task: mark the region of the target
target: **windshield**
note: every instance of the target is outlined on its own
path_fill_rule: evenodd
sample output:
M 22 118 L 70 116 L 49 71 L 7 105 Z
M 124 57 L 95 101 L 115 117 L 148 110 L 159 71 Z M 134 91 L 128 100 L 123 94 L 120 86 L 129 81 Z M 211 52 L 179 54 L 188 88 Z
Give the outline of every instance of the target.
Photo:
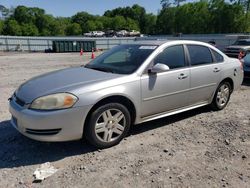
M 137 70 L 141 65 L 147 58 L 158 46 L 150 45 L 143 45 L 132 44 L 128 45 L 120 45 L 116 47 L 115 47 L 99 56 L 84 67 L 88 68 L 93 69 L 101 71 L 114 73 L 119 74 L 130 74 Z
M 242 46 L 246 45 L 250 45 L 250 41 L 242 40 L 238 40 L 240 41 L 237 41 L 233 44 L 236 45 L 242 45 Z

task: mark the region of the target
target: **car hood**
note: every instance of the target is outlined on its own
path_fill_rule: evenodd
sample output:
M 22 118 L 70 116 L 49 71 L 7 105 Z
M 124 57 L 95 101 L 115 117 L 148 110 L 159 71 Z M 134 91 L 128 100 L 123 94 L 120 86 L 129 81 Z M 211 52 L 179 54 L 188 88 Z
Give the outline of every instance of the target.
M 73 89 L 87 85 L 120 77 L 123 75 L 114 74 L 98 71 L 81 67 L 75 68 L 69 68 L 49 73 L 39 76 L 33 78 L 29 80 L 20 86 L 15 93 L 18 98 L 22 100 L 26 103 L 30 103 L 36 98 L 50 94 L 64 92 L 69 92 Z

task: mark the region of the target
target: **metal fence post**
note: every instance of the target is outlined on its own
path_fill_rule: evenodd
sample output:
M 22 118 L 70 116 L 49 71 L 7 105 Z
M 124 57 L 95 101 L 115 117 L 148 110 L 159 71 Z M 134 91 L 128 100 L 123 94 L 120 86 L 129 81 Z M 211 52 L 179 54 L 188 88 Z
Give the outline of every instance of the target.
M 47 45 L 49 50 L 50 46 L 49 41 L 51 40 L 47 39 Z
M 8 38 L 6 37 L 5 39 L 6 51 L 10 51 L 9 50 Z
M 27 39 L 28 51 L 31 52 L 30 39 L 29 38 Z
M 107 41 L 107 48 L 110 49 L 110 42 L 108 38 Z

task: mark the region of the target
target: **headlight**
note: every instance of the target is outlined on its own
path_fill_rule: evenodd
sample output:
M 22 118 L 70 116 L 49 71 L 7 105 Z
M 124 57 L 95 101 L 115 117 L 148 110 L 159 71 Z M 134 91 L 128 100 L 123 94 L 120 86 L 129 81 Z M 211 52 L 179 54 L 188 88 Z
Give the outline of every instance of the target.
M 57 93 L 59 94 L 54 94 L 46 96 L 41 97 L 34 100 L 31 105 L 30 107 L 31 109 L 44 110 L 52 110 L 69 108 L 73 106 L 76 102 L 77 101 L 77 97 L 71 94 L 67 93 Z

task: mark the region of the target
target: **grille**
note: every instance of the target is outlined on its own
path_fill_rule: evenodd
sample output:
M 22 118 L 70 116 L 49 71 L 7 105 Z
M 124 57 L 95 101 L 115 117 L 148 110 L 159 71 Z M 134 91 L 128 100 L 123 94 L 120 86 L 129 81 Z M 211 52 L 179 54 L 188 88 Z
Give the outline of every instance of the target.
M 45 129 L 41 130 L 37 129 L 28 129 L 27 127 L 26 132 L 26 133 L 34 135 L 42 135 L 40 136 L 45 135 L 53 135 L 57 134 L 62 130 L 60 129 Z

